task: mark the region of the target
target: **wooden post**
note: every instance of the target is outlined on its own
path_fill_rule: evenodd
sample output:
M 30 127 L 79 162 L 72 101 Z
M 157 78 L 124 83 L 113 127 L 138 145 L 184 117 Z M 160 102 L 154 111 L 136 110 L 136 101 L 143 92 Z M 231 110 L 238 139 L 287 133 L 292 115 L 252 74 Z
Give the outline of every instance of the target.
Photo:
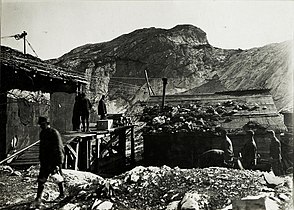
M 132 126 L 131 129 L 131 164 L 134 164 L 135 162 L 135 146 L 134 143 L 135 145 L 134 138 L 134 126 Z
M 79 155 L 79 141 L 76 145 L 76 148 L 75 153 L 76 151 L 76 156 L 74 164 L 74 170 L 78 170 Z
M 163 84 L 163 89 L 162 104 L 162 110 L 163 110 L 165 102 L 165 94 L 167 82 L 167 78 L 162 78 Z
M 97 135 L 96 140 L 96 157 L 95 158 L 99 159 L 100 157 L 100 145 L 101 141 L 100 143 L 100 137 L 99 139 Z
M 98 172 L 99 170 L 99 165 L 100 151 L 100 137 L 99 139 L 97 135 L 96 138 L 96 156 L 94 160 L 95 166 L 94 165 L 95 169 L 94 168 L 95 172 Z
M 22 34 L 20 34 L 20 38 L 23 38 L 24 42 L 24 54 L 26 54 L 26 40 L 27 32 L 25 31 L 24 30 Z
M 88 139 L 87 140 L 87 169 L 89 172 L 91 164 L 92 149 L 91 143 L 93 139 L 93 136 Z
M 121 155 L 123 155 L 124 158 L 126 158 L 126 129 L 121 129 L 119 132 L 119 148 Z
M 86 136 L 82 138 L 81 137 L 79 152 L 78 157 L 79 155 L 79 160 L 78 167 L 79 165 L 79 170 L 86 171 L 90 169 L 90 155 L 89 151 L 90 147 L 89 144 L 91 143 L 92 137 L 93 136 Z
M 64 163 L 63 168 L 66 169 L 68 168 L 67 163 L 68 165 L 68 156 L 67 152 L 68 154 L 67 149 L 68 148 L 64 147 L 65 153 Z
M 7 93 L 5 90 L 1 89 L 0 90 L 0 160 L 4 160 L 7 157 L 6 152 L 7 148 L 6 147 L 7 136 L 6 132 L 7 118 Z M 2 83 L 4 79 L 5 78 L 2 78 L 3 75 L 2 74 L 0 84 L 1 83 Z M 0 74 L 1 76 L 2 71 L 1 69 Z

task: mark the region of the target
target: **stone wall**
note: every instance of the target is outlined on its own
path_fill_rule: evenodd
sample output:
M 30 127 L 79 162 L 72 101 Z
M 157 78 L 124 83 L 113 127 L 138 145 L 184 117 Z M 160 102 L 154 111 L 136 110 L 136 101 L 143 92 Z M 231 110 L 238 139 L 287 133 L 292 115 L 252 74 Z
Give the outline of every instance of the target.
M 17 99 L 7 98 L 7 112 L 6 137 L 6 153 L 12 152 L 13 148 L 18 150 L 23 148 L 39 140 L 39 127 L 37 123 L 39 116 L 49 116 L 49 105 L 30 102 L 24 99 Z
M 71 131 L 72 129 L 72 116 L 74 103 L 76 94 L 74 93 L 55 92 L 55 93 L 50 94 L 50 101 L 51 105 L 50 108 L 50 121 L 51 125 L 62 133 L 67 131 Z

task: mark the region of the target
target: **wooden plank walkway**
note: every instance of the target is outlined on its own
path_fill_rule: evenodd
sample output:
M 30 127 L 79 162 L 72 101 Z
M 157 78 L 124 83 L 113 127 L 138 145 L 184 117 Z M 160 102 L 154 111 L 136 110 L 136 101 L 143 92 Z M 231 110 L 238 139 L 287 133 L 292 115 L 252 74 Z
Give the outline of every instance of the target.
M 61 134 L 63 140 L 65 151 L 65 159 L 64 168 L 67 168 L 76 170 L 89 171 L 94 170 L 95 172 L 106 171 L 103 169 L 111 169 L 118 167 L 125 168 L 127 155 L 126 154 L 126 142 L 128 137 L 131 143 L 131 150 L 130 157 L 131 163 L 134 163 L 134 125 L 130 125 L 128 126 L 122 126 L 107 130 L 99 130 L 87 132 L 86 133 L 82 132 L 71 131 Z M 10 163 L 11 166 L 20 166 L 25 167 L 39 164 L 39 141 L 21 150 Z M 107 150 L 116 150 L 117 154 L 108 154 L 111 156 L 104 158 L 103 155 Z M 100 149 L 101 142 L 105 137 L 110 140 Z M 112 165 L 117 162 L 118 166 L 113 167 Z M 94 160 L 96 165 L 92 165 Z
M 35 165 L 39 164 L 39 143 L 29 149 L 25 151 L 20 155 L 13 161 L 12 161 L 10 165 L 13 166 L 22 166 L 31 165 Z

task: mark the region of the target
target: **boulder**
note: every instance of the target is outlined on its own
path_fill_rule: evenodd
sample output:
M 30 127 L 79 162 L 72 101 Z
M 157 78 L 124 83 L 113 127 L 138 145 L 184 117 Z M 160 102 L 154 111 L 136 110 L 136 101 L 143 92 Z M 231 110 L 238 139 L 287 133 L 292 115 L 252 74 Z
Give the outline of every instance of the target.
M 7 166 L 3 165 L 5 166 L 0 166 L 0 174 L 11 174 L 15 171 L 9 166 Z
M 198 194 L 196 193 L 186 193 L 183 198 L 180 202 L 179 205 L 179 209 L 184 210 L 199 210 L 198 201 L 200 198 Z
M 59 209 L 62 210 L 80 210 L 81 208 L 76 205 L 78 204 L 67 203 L 69 204 L 67 204 L 61 208 Z
M 109 201 L 107 201 L 97 200 L 99 199 L 95 200 L 94 204 L 93 204 L 91 209 L 94 210 L 110 210 L 112 208 L 113 204 L 113 203 Z
M 273 199 L 267 196 L 250 196 L 243 198 L 240 200 L 234 200 L 232 203 L 233 210 L 245 210 L 249 209 L 268 210 L 278 210 L 279 208 L 279 204 Z
M 178 210 L 178 208 L 180 201 L 174 201 L 170 203 L 169 203 L 167 207 L 166 206 L 166 210 Z

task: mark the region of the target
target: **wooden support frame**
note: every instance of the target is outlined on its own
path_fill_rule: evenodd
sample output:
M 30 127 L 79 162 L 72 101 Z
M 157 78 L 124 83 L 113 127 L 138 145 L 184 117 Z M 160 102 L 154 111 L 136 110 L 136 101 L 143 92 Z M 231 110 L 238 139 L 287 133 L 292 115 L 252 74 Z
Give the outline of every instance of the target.
M 91 171 L 100 174 L 100 172 L 107 173 L 108 169 L 112 171 L 119 170 L 124 170 L 128 166 L 135 164 L 135 150 L 134 129 L 134 125 L 130 125 L 116 128 L 107 132 L 102 133 L 98 132 L 95 134 L 80 133 L 76 133 L 68 134 L 67 138 L 68 137 L 73 138 L 67 143 L 66 150 L 66 156 L 65 167 L 70 167 L 76 170 L 87 171 Z M 126 152 L 127 140 L 131 142 L 131 157 L 127 156 Z M 102 138 L 106 137 L 106 135 L 108 139 L 107 143 L 104 143 L 102 148 Z M 104 156 L 106 152 L 108 155 Z M 109 155 L 107 152 L 108 149 Z
M 78 138 L 74 141 L 70 142 L 70 143 L 65 145 L 65 159 L 64 168 L 71 168 L 75 170 L 79 170 L 78 164 L 79 160 L 79 138 Z M 69 160 L 70 159 L 72 160 Z

